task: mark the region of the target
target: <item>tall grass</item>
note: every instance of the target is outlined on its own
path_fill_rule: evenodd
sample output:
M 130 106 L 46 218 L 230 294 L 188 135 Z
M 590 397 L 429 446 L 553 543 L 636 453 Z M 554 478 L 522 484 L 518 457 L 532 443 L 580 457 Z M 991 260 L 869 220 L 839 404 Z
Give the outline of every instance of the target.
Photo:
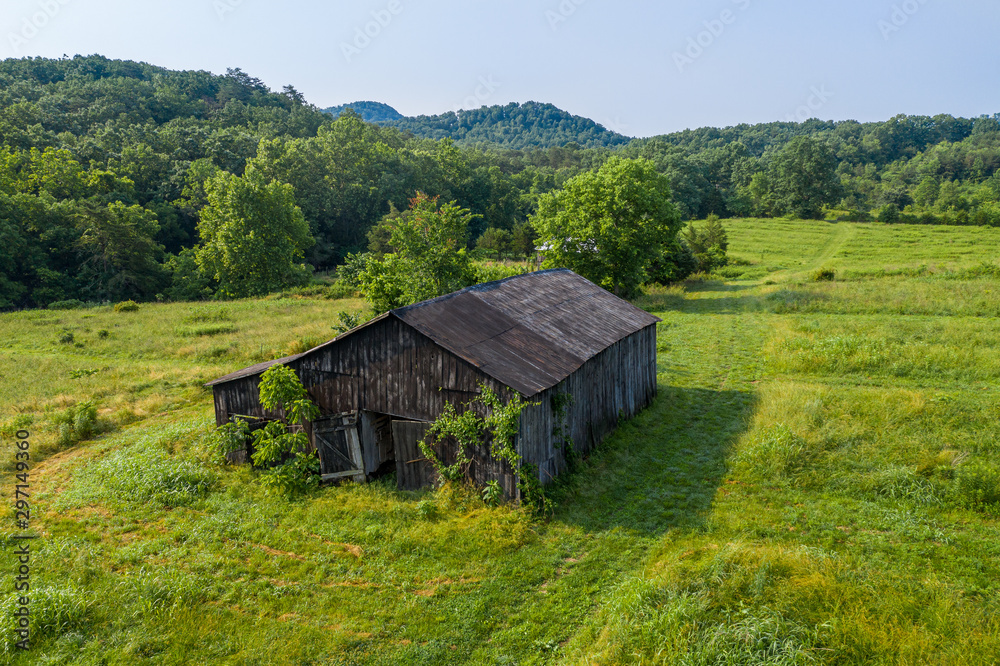
M 659 396 L 647 411 L 624 425 L 551 492 L 558 504 L 551 520 L 538 522 L 514 506 L 487 507 L 478 492 L 464 487 L 399 493 L 391 478 L 368 485 L 329 486 L 290 501 L 264 493 L 252 469 L 217 465 L 201 444 L 213 421 L 212 399 L 201 383 L 253 362 L 334 337 L 338 311 L 361 312 L 360 300 L 329 301 L 329 288 L 232 303 L 152 304 L 122 315 L 103 307 L 0 315 L 0 376 L 19 379 L 0 383 L 0 431 L 6 439 L 26 426 L 37 440 L 32 473 L 33 528 L 37 529 L 37 641 L 31 654 L 5 654 L 15 664 L 253 663 L 410 664 L 1000 664 L 1000 559 L 996 531 L 1000 492 L 1000 402 L 996 295 L 1000 281 L 985 265 L 997 265 L 998 230 L 744 220 L 726 222 L 740 274 L 705 276 L 686 285 L 653 289 L 637 303 L 665 320 L 657 328 Z M 835 282 L 812 282 L 809 275 L 825 266 L 835 271 Z M 12 571 L 0 567 L 0 588 L 13 589 Z M 60 428 L 71 423 L 75 435 L 59 445 Z

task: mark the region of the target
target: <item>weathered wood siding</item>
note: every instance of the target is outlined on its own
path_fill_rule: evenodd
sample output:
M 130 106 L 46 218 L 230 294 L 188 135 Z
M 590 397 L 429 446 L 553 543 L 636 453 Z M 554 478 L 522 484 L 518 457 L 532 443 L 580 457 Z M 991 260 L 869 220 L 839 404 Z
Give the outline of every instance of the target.
M 361 426 L 366 472 L 370 474 L 395 454 L 398 463 L 400 451 L 390 451 L 373 434 L 376 415 L 390 415 L 394 420 L 432 422 L 441 414 L 447 402 L 458 407 L 479 395 L 481 384 L 493 388 L 505 402 L 517 394 L 392 315 L 288 364 L 295 370 L 324 415 L 362 412 Z M 559 384 L 531 398 L 537 404 L 523 411 L 517 449 L 526 463 L 538 465 L 540 481 L 547 484 L 566 469 L 565 451 L 553 437 L 553 395 L 569 393 L 574 399 L 567 409 L 565 433 L 581 456 L 587 454 L 618 425 L 619 416 L 632 417 L 651 402 L 656 393 L 656 328 L 653 324 L 629 336 L 594 356 Z M 234 415 L 276 418 L 282 415 L 261 409 L 258 398 L 259 374 L 214 386 L 217 421 L 221 425 Z M 493 460 L 487 447 L 475 447 L 469 476 L 479 485 L 497 479 L 508 497 L 517 497 L 517 474 L 507 465 Z M 450 464 L 455 460 L 454 444 L 445 443 L 441 448 L 444 462 Z M 370 449 L 373 440 L 378 450 Z
M 523 411 L 520 435 L 522 459 L 538 467 L 541 483 L 549 483 L 566 469 L 565 449 L 553 437 L 554 426 L 553 397 L 557 394 L 571 394 L 573 399 L 566 409 L 564 421 L 564 436 L 572 441 L 577 454 L 586 455 L 618 426 L 619 416 L 630 419 L 651 403 L 656 393 L 656 325 L 651 325 L 622 340 L 595 356 L 555 387 L 539 394 L 533 401 L 540 404 Z

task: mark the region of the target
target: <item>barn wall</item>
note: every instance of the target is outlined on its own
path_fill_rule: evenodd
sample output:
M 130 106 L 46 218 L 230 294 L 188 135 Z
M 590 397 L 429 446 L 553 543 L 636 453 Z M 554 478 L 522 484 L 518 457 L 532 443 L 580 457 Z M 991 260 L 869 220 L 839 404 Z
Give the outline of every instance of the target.
M 391 415 L 395 420 L 434 421 L 449 401 L 457 407 L 478 395 L 480 383 L 491 387 L 506 401 L 517 394 L 394 317 L 387 317 L 292 363 L 312 397 L 325 415 L 359 411 Z M 522 415 L 518 447 L 525 462 L 539 466 L 540 481 L 547 484 L 566 469 L 565 451 L 553 439 L 553 395 L 567 392 L 575 397 L 567 412 L 568 435 L 579 455 L 586 455 L 617 426 L 620 413 L 629 419 L 648 405 L 656 394 L 656 328 L 653 324 L 624 339 L 593 357 L 560 384 L 533 397 Z M 259 374 L 214 387 L 217 421 L 221 425 L 234 415 L 275 418 L 281 415 L 261 409 L 258 398 Z M 475 449 L 470 474 L 478 485 L 497 479 L 509 497 L 517 497 L 516 473 L 505 464 L 494 461 L 485 446 Z M 444 445 L 442 454 L 446 464 L 455 461 L 455 448 Z M 366 467 L 376 467 L 383 461 L 381 457 L 367 461 Z
M 656 325 L 651 325 L 622 340 L 595 356 L 555 387 L 539 394 L 533 401 L 540 404 L 523 411 L 520 435 L 522 456 L 526 462 L 537 465 L 541 483 L 547 483 L 566 470 L 565 450 L 553 438 L 554 417 L 552 401 L 555 394 L 570 393 L 574 400 L 567 408 L 564 430 L 579 455 L 585 455 L 617 427 L 620 414 L 627 418 L 634 416 L 651 403 L 656 393 Z
M 299 375 L 310 394 L 326 415 L 360 410 L 380 414 L 387 414 L 398 420 L 431 422 L 439 416 L 448 402 L 458 407 L 479 395 L 481 383 L 491 387 L 506 401 L 514 395 L 511 390 L 394 317 L 386 317 L 298 361 Z M 516 476 L 509 467 L 493 461 L 486 447 L 473 451 L 470 473 L 475 482 L 482 484 L 497 478 L 511 497 L 516 491 Z M 442 457 L 447 464 L 454 461 L 456 452 L 453 446 L 444 445 Z M 414 472 L 421 478 L 427 475 Z

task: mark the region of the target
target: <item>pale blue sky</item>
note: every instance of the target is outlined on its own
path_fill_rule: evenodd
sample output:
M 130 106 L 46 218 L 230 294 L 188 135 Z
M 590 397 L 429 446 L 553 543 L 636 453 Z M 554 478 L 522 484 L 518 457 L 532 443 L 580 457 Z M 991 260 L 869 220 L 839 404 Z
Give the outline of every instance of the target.
M 991 0 L 900 0 L 644 2 L 633 0 L 367 0 L 344 2 L 235 0 L 4 0 L 0 13 L 0 57 L 99 53 L 112 58 L 135 59 L 175 69 L 204 69 L 219 73 L 237 66 L 276 89 L 291 83 L 319 107 L 359 100 L 383 101 L 407 115 L 432 114 L 463 107 L 531 100 L 548 102 L 632 136 L 645 136 L 690 128 L 801 118 L 884 120 L 898 113 L 973 115 L 1000 113 L 1000 89 L 998 85 L 1000 2 Z M 366 25 L 374 37 L 353 42 Z

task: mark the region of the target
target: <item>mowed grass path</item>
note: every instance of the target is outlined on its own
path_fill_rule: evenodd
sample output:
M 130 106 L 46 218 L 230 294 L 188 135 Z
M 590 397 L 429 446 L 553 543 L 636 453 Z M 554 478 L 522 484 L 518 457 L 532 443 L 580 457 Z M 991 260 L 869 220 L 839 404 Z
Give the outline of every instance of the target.
M 37 642 L 31 655 L 12 655 L 13 663 L 456 664 L 768 663 L 987 664 L 1000 662 L 1000 539 L 995 513 L 966 503 L 967 470 L 1000 462 L 1000 379 L 996 294 L 1000 279 L 955 273 L 1000 258 L 1000 230 L 887 227 L 777 220 L 729 222 L 732 254 L 755 263 L 755 280 L 706 282 L 652 292 L 639 303 L 659 315 L 659 395 L 654 405 L 617 431 L 579 471 L 554 488 L 555 514 L 538 523 L 511 507 L 488 509 L 469 490 L 399 493 L 390 485 L 345 486 L 290 500 L 263 495 L 251 471 L 211 464 L 201 443 L 212 418 L 211 398 L 200 383 L 256 359 L 329 337 L 337 310 L 359 310 L 360 302 L 287 299 L 229 304 L 149 305 L 131 316 L 102 310 L 0 316 L 4 340 L 2 407 L 7 451 L 12 427 L 31 427 L 44 457 L 33 472 L 34 527 L 40 531 L 34 575 Z M 87 398 L 95 401 L 111 433 L 67 447 L 56 447 L 61 410 Z M 809 283 L 809 272 L 830 266 L 850 281 Z M 13 587 L 12 566 L 0 569 L 0 586 Z

